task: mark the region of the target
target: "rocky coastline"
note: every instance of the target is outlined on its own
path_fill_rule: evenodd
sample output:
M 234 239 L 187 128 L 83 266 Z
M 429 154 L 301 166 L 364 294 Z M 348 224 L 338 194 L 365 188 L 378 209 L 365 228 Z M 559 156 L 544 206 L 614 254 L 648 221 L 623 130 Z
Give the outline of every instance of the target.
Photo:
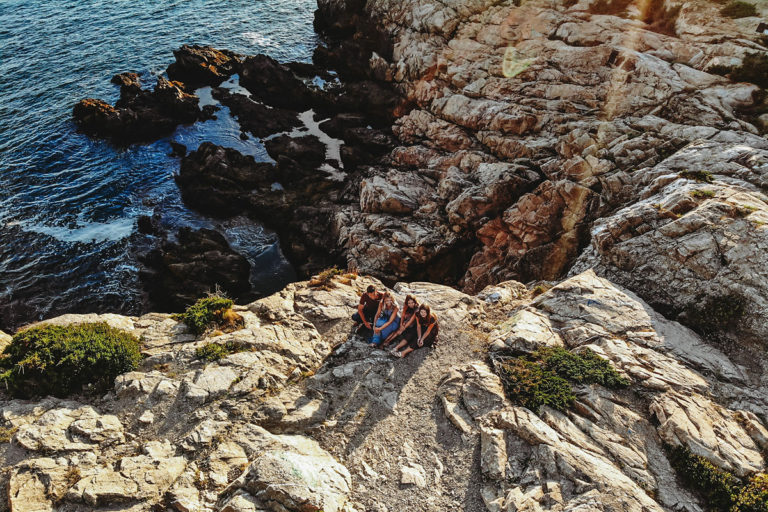
M 176 151 L 181 162 L 176 181 L 187 206 L 217 218 L 246 215 L 271 227 L 303 278 L 335 264 L 355 274 L 294 283 L 276 294 L 253 301 L 246 286 L 249 264 L 215 231 L 160 232 L 150 217 L 141 222 L 154 245 L 143 257 L 145 282 L 156 303 L 177 311 L 218 283 L 243 303 L 234 307 L 244 324 L 231 332 L 193 333 L 170 315 L 66 315 L 45 322 L 62 325 L 102 321 L 140 338 L 143 358 L 137 371 L 120 375 L 106 394 L 25 400 L 0 397 L 4 497 L 11 511 L 123 510 L 324 512 L 605 510 L 696 512 L 721 508 L 684 468 L 696 463 L 728 481 L 735 496 L 746 487 L 767 504 L 768 361 L 765 357 L 768 298 L 768 156 L 766 92 L 756 83 L 735 80 L 752 59 L 768 59 L 766 41 L 754 32 L 758 17 L 729 18 L 717 2 L 528 1 L 318 0 L 315 27 L 324 40 L 309 65 L 197 46 L 183 46 L 153 92 L 144 90 L 132 74 L 117 75 L 122 97 L 114 107 L 88 98 L 72 112 L 82 131 L 120 144 L 160 137 L 180 123 L 198 122 L 215 113 L 200 106 L 194 90 L 204 85 L 236 117 L 243 131 L 263 140 L 270 163 L 209 143 Z M 441 320 L 440 344 L 398 361 L 351 332 L 350 314 L 368 284 L 427 301 Z M 569 407 L 520 405 L 498 361 L 530 366 L 553 349 L 603 359 L 627 384 L 615 388 L 569 377 Z M 212 363 L 197 356 L 199 348 L 214 344 L 238 349 Z M 248 94 L 221 86 L 235 74 Z M 761 509 L 735 497 L 738 512 Z

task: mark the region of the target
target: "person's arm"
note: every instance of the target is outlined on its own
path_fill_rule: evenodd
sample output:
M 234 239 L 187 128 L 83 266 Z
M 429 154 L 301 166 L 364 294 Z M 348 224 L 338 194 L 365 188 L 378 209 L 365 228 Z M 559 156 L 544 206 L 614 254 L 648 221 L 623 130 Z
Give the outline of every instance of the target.
M 391 324 L 394 320 L 397 315 L 398 311 L 398 307 L 395 305 L 393 310 L 390 316 L 388 321 L 385 324 L 381 326 L 381 330 L 383 330 Z
M 423 336 L 420 335 L 418 339 L 418 344 L 419 346 L 423 346 L 423 340 L 428 337 L 429 334 L 432 330 L 435 325 L 433 321 L 427 328 Z
M 361 301 L 358 306 L 358 312 L 360 317 L 363 324 L 366 328 L 371 329 L 371 325 L 370 324 L 367 320 L 364 313 L 364 303 L 362 298 Z
M 382 328 L 377 328 L 376 325 L 380 316 L 382 310 L 383 304 L 383 300 L 379 302 L 379 303 L 376 314 L 373 321 L 373 326 L 374 332 L 380 332 Z
M 417 340 L 421 341 L 421 325 L 420 320 L 418 317 L 418 312 L 417 315 L 416 321 L 417 329 Z

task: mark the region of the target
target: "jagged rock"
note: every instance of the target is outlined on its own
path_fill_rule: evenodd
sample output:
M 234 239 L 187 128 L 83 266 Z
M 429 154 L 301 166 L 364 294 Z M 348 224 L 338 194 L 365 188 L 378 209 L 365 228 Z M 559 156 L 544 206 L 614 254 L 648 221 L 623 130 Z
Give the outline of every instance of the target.
M 183 84 L 158 77 L 155 89 L 151 92 L 140 89 L 135 79 L 121 75 L 121 82 L 127 82 L 121 88 L 121 96 L 114 107 L 101 100 L 95 99 L 84 99 L 73 107 L 73 116 L 78 129 L 90 136 L 108 138 L 118 143 L 128 143 L 140 141 L 150 141 L 170 133 L 180 124 L 191 123 L 201 118 L 202 114 L 198 106 L 199 98 L 184 91 Z
M 219 50 L 209 46 L 191 45 L 184 45 L 174 52 L 175 62 L 168 67 L 167 74 L 171 80 L 177 80 L 192 86 L 210 85 L 217 86 L 238 71 L 241 57 L 234 53 L 227 50 Z
M 406 485 L 414 485 L 422 488 L 427 485 L 426 477 L 424 469 L 421 465 L 414 463 L 410 465 L 401 467 L 401 476 L 400 483 Z
M 244 131 L 248 131 L 257 137 L 263 138 L 276 133 L 289 131 L 301 125 L 296 112 L 289 110 L 271 107 L 256 102 L 242 94 L 233 93 L 222 87 L 212 89 L 212 96 L 230 109 Z
M 764 163 L 768 157 L 768 152 L 737 144 L 702 141 L 689 146 L 661 164 L 646 171 L 640 201 L 596 223 L 592 231 L 592 243 L 572 272 L 592 266 L 597 272 L 633 290 L 656 307 L 674 314 L 688 313 L 688 324 L 695 328 L 701 327 L 691 313 L 706 316 L 730 296 L 744 301 L 742 314 L 734 313 L 732 318 L 712 319 L 722 325 L 709 325 L 710 331 L 736 329 L 742 339 L 761 342 L 766 336 L 766 278 L 761 249 L 768 244 L 763 223 L 768 221 L 767 199 L 761 189 L 768 179 L 768 168 Z M 713 181 L 708 183 L 685 178 L 685 172 L 699 169 L 707 171 L 700 177 Z
M 240 73 L 240 84 L 247 89 L 253 95 L 266 103 L 277 107 L 300 111 L 308 109 L 311 104 L 311 93 L 307 87 L 294 73 L 290 68 L 263 54 L 249 56 L 243 61 Z
M 283 157 L 291 159 L 308 170 L 314 170 L 322 164 L 326 157 L 326 146 L 315 135 L 310 135 L 299 137 L 292 137 L 288 135 L 283 135 L 269 139 L 264 143 L 267 151 L 272 158 L 278 161 Z
M 4 332 L 0 331 L 0 352 L 1 352 L 11 343 L 12 337 Z
M 139 258 L 146 267 L 139 273 L 156 307 L 172 311 L 182 310 L 219 286 L 223 292 L 236 299 L 248 298 L 251 288 L 249 280 L 251 267 L 245 257 L 233 250 L 223 235 L 216 231 L 208 229 L 193 230 L 183 226 L 178 232 L 176 241 L 162 241 L 160 245 Z
M 159 499 L 184 470 L 187 461 L 182 457 L 173 457 L 173 446 L 168 442 L 153 441 L 144 446 L 144 454 L 120 459 L 116 464 L 115 469 L 103 466 L 97 474 L 79 480 L 66 494 L 66 501 L 82 502 L 92 507 L 120 503 Z
M 139 93 L 141 89 L 141 84 L 139 75 L 135 73 L 127 72 L 112 76 L 111 83 L 121 86 L 121 96 L 124 96 L 134 94 L 134 95 Z
M 470 293 L 506 279 L 554 279 L 566 272 L 588 241 L 591 224 L 601 216 L 637 198 L 647 169 L 694 140 L 712 137 L 748 140 L 753 147 L 764 147 L 753 122 L 738 113 L 755 105 L 755 85 L 737 84 L 707 72 L 717 59 L 738 62 L 750 48 L 748 30 L 721 18 L 713 5 L 687 3 L 681 10 L 677 38 L 656 33 L 641 22 L 616 16 L 592 16 L 579 6 L 568 8 L 542 1 L 500 5 L 481 1 L 461 6 L 440 3 L 371 1 L 362 9 L 358 4 L 321 0 L 315 26 L 345 40 L 315 53 L 316 62 L 343 54 L 353 68 L 364 54 L 369 74 L 391 81 L 418 107 L 396 121 L 393 131 L 401 143 L 389 156 L 401 172 L 431 176 L 420 196 L 440 198 L 426 200 L 430 231 L 439 233 L 440 245 L 427 236 L 412 236 L 425 226 L 411 200 L 405 208 L 361 208 L 359 212 L 341 208 L 336 215 L 338 225 L 356 225 L 340 232 L 338 242 L 344 249 L 350 266 L 375 275 L 423 279 L 425 270 L 442 264 L 445 253 L 452 252 L 462 275 L 449 272 L 441 278 L 455 280 Z M 389 179 L 391 165 L 377 170 L 360 190 L 361 205 L 371 205 L 370 196 L 388 188 L 369 186 L 376 180 L 383 184 Z M 622 35 L 631 29 L 638 42 L 628 49 Z M 696 165 L 707 165 L 706 153 L 695 158 Z
M 314 441 L 300 436 L 276 436 L 256 426 L 251 426 L 245 431 L 238 434 L 239 442 L 249 454 L 258 453 L 258 457 L 250 464 L 242 485 L 244 489 L 263 502 L 272 503 L 271 509 L 281 506 L 288 510 L 322 510 L 330 512 L 341 512 L 348 497 L 351 476 L 345 467 L 338 463 Z

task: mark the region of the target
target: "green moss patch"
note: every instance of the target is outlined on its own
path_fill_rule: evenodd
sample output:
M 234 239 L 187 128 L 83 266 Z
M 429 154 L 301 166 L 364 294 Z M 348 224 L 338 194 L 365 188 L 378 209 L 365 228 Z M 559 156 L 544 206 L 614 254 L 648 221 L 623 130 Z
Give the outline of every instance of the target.
M 118 375 L 135 369 L 141 359 L 139 341 L 127 332 L 111 327 L 105 323 L 92 323 L 63 326 L 50 325 L 28 329 L 17 333 L 4 351 L 0 363 L 0 380 L 13 395 L 23 397 L 49 394 L 61 397 L 81 391 L 84 385 L 92 385 L 99 389 L 110 387 Z
M 623 377 L 611 366 L 610 362 L 597 355 L 593 350 L 585 349 L 577 355 L 561 347 L 544 347 L 528 356 L 491 356 L 492 365 L 504 384 L 506 394 L 513 403 L 526 407 L 537 413 L 543 404 L 558 410 L 566 410 L 575 399 L 571 383 L 590 384 L 598 384 L 614 389 L 625 388 L 631 383 Z
M 739 0 L 733 0 L 720 10 L 721 15 L 732 18 L 740 18 L 757 16 L 757 11 L 755 5 L 751 4 L 751 3 Z
M 186 309 L 184 313 L 174 316 L 174 318 L 186 324 L 192 333 L 198 336 L 202 334 L 210 328 L 221 328 L 225 330 L 234 330 L 243 325 L 243 319 L 236 313 L 232 311 L 233 300 L 217 295 L 213 295 L 208 297 L 200 299 Z
M 211 362 L 216 361 L 231 354 L 244 351 L 245 350 L 230 343 L 223 344 L 215 343 L 210 343 L 200 347 L 195 350 L 195 358 Z
M 713 511 L 742 512 L 768 512 L 768 476 L 764 473 L 759 473 L 745 479 L 740 479 L 728 472 L 714 465 L 706 459 L 693 453 L 686 447 L 674 447 L 666 446 L 667 452 L 671 464 L 684 484 L 701 495 L 706 504 Z
M 537 351 L 533 356 L 542 361 L 545 368 L 556 373 L 560 376 L 581 384 L 598 384 L 611 389 L 620 389 L 629 386 L 629 380 L 619 374 L 608 361 L 589 349 L 582 350 L 579 354 L 575 354 L 565 349 L 558 347 L 544 347 Z

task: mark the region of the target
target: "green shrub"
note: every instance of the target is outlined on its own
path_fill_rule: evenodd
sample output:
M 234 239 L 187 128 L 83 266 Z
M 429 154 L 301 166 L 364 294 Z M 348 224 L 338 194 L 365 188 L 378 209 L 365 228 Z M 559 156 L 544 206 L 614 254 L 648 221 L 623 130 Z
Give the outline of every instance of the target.
M 213 362 L 211 361 L 216 361 L 228 355 L 237 351 L 233 345 L 229 344 L 224 345 L 216 343 L 210 343 L 200 347 L 195 350 L 195 358 Z
M 697 181 L 697 182 L 712 183 L 714 179 L 711 172 L 707 171 L 695 171 L 685 170 L 678 173 L 678 176 L 682 178 Z
M 709 298 L 701 305 L 697 304 L 690 307 L 686 310 L 687 323 L 692 329 L 705 336 L 716 341 L 720 339 L 722 333 L 735 328 L 745 311 L 746 307 L 746 300 L 738 294 L 729 294 Z
M 690 192 L 691 197 L 702 199 L 711 198 L 715 196 L 715 192 L 711 190 L 694 190 Z
M 671 464 L 685 485 L 701 493 L 707 504 L 711 506 L 713 510 L 729 510 L 734 495 L 738 492 L 740 481 L 731 474 L 718 468 L 703 457 L 692 454 L 687 447 L 678 446 L 673 448 L 668 447 L 669 459 Z
M 536 413 L 543 404 L 558 410 L 564 410 L 572 403 L 575 398 L 570 385 L 567 381 L 553 372 L 545 369 L 539 363 L 529 361 L 523 358 L 509 358 L 497 363 L 495 367 L 504 385 L 505 391 L 512 402 L 525 407 Z
M 109 387 L 118 375 L 136 369 L 141 358 L 138 340 L 130 334 L 102 323 L 61 326 L 48 325 L 24 330 L 16 334 L 3 353 L 0 366 L 3 370 L 0 379 L 13 395 L 25 397 L 50 394 L 62 397 L 82 390 L 84 385 L 93 384 L 99 389 Z
M 745 56 L 741 66 L 734 68 L 729 75 L 730 79 L 737 82 L 746 82 L 755 84 L 763 88 L 768 88 L 768 54 L 764 53 L 750 53 Z
M 18 429 L 18 427 L 0 427 L 0 443 L 5 443 L 9 442 Z
M 666 447 L 670 462 L 680 478 L 686 486 L 700 493 L 711 510 L 716 511 L 741 512 L 768 512 L 768 475 L 761 473 L 755 474 L 745 480 L 740 479 L 729 472 L 717 467 L 703 457 L 694 454 L 686 447 Z
M 740 18 L 757 16 L 757 12 L 755 6 L 751 3 L 739 0 L 734 0 L 720 10 L 721 15 L 732 18 Z
M 557 347 L 544 347 L 537 351 L 533 356 L 542 361 L 545 368 L 563 377 L 578 383 L 587 384 L 599 384 L 605 387 L 613 389 L 625 388 L 630 384 L 629 380 L 619 374 L 607 360 L 599 356 L 593 351 L 587 348 L 577 355 L 563 348 Z
M 768 476 L 764 473 L 759 473 L 749 478 L 745 485 L 741 488 L 739 493 L 734 497 L 731 512 L 768 512 Z
M 329 290 L 333 288 L 333 277 L 344 275 L 344 271 L 335 266 L 321 272 L 312 278 L 309 282 L 309 286 L 311 287 Z
M 216 295 L 200 299 L 186 309 L 184 313 L 176 316 L 175 318 L 185 323 L 193 334 L 198 335 L 202 334 L 209 328 L 225 323 L 226 318 L 233 305 L 233 301 L 227 298 Z
M 611 366 L 610 362 L 597 355 L 593 350 L 585 349 L 581 354 L 574 354 L 563 348 L 557 347 L 542 347 L 528 356 L 515 357 L 493 354 L 490 357 L 493 368 L 502 381 L 507 395 L 513 403 L 527 407 L 536 413 L 543 404 L 558 410 L 564 410 L 569 407 L 575 398 L 569 381 L 586 384 L 599 384 L 613 389 L 626 388 L 631 382 L 623 377 Z

